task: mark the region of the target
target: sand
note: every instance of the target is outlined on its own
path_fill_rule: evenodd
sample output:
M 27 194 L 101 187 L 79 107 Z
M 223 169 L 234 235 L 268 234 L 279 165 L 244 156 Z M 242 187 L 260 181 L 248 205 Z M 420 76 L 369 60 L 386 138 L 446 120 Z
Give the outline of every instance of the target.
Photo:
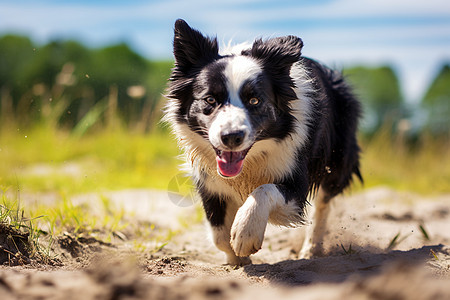
M 38 261 L 14 266 L 0 266 L 0 299 L 240 299 L 353 299 L 450 299 L 450 195 L 426 197 L 380 187 L 342 196 L 334 200 L 325 245 L 327 256 L 300 261 L 296 256 L 301 244 L 304 229 L 288 229 L 268 226 L 262 250 L 252 257 L 253 264 L 239 268 L 224 265 L 226 256 L 215 248 L 208 237 L 208 228 L 204 222 L 193 221 L 198 213 L 198 203 L 185 201 L 165 192 L 146 190 L 130 190 L 106 193 L 113 203 L 124 208 L 126 218 L 136 226 L 145 222 L 154 224 L 159 232 L 175 232 L 169 242 L 153 251 L 137 251 L 133 237 L 104 244 L 93 237 L 77 238 L 68 232 L 58 237 L 57 248 L 58 257 L 48 265 Z M 73 197 L 72 202 L 90 204 L 92 211 L 101 210 L 99 195 L 92 194 Z M 148 249 L 154 241 L 149 236 Z

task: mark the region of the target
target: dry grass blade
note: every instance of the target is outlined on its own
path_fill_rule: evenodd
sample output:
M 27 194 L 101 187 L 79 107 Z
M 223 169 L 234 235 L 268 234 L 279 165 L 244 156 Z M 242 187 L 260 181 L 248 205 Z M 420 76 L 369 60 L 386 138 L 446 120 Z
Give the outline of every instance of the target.
M 394 237 L 389 244 L 389 246 L 387 248 L 388 251 L 392 250 L 394 248 L 398 245 L 399 241 L 400 233 L 398 233 L 398 234 L 394 236 Z
M 422 224 L 420 224 L 419 227 L 420 230 L 423 235 L 424 239 L 428 241 L 430 240 L 429 234 L 427 232 Z
M 354 254 L 357 252 L 353 249 L 352 248 L 352 244 L 349 245 L 348 249 L 345 249 L 344 245 L 341 243 L 340 245 L 344 252 L 344 255 L 349 255 Z
M 437 255 L 433 249 L 430 249 L 430 252 L 436 261 L 439 261 L 439 259 Z

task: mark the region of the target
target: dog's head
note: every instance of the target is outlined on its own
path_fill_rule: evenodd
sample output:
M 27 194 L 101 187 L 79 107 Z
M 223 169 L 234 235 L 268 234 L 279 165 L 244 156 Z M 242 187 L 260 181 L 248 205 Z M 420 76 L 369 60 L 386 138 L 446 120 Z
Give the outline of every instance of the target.
M 202 136 L 215 151 L 218 171 L 222 177 L 235 177 L 241 172 L 246 155 L 256 142 L 266 139 L 283 139 L 292 132 L 295 118 L 291 114 L 290 101 L 295 100 L 294 83 L 290 75 L 291 66 L 300 59 L 302 43 L 299 37 L 289 36 L 255 41 L 252 45 L 238 53 L 220 54 L 217 40 L 206 37 L 182 20 L 177 20 L 175 24 L 174 47 L 175 65 L 171 76 L 168 96 L 177 107 L 175 121 L 187 124 L 191 130 Z

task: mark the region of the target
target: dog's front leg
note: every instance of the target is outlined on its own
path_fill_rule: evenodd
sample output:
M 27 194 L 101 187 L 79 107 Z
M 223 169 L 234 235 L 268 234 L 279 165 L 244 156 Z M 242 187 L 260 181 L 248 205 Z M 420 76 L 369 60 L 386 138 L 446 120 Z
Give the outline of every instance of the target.
M 266 227 L 270 214 L 276 207 L 285 205 L 285 198 L 275 184 L 264 184 L 255 189 L 249 196 L 237 212 L 231 229 L 231 244 L 235 254 L 238 256 L 248 256 L 255 253 L 261 249 L 262 244 Z
M 211 226 L 212 235 L 213 241 L 217 248 L 222 251 L 227 255 L 227 263 L 231 265 L 243 266 L 252 263 L 248 256 L 240 257 L 236 255 L 230 244 L 230 232 L 232 224 L 239 206 L 233 201 L 226 197 L 212 194 L 204 190 L 200 190 L 200 192 L 206 216 Z
M 231 223 L 230 225 L 216 226 L 212 226 L 212 231 L 214 242 L 217 248 L 226 253 L 227 259 L 227 264 L 234 266 L 242 266 L 246 265 L 251 264 L 251 259 L 247 256 L 237 256 L 232 248 L 230 244 L 230 233 Z

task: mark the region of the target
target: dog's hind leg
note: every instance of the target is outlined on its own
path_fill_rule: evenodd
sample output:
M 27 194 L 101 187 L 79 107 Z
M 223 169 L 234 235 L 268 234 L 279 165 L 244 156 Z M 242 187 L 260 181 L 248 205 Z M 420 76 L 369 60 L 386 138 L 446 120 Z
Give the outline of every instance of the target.
M 301 249 L 299 253 L 299 258 L 304 259 L 310 258 L 314 256 L 319 256 L 323 255 L 323 245 L 324 237 L 326 233 L 327 229 L 327 220 L 329 213 L 330 208 L 329 203 L 333 197 L 323 189 L 319 187 L 319 190 L 314 200 L 310 213 L 309 213 L 312 219 L 312 223 L 306 228 L 306 233 L 304 241 Z

